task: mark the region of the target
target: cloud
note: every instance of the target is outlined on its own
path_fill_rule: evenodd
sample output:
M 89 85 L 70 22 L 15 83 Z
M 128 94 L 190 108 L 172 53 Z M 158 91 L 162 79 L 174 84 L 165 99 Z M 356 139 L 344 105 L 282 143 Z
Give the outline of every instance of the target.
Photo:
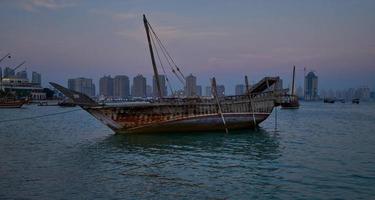
M 39 9 L 55 10 L 64 8 L 69 7 L 75 6 L 77 1 L 78 0 L 25 0 L 21 3 L 21 7 L 25 10 L 31 12 L 35 12 L 41 10 Z
M 179 39 L 183 39 L 186 41 L 193 39 L 194 40 L 198 40 L 212 38 L 224 37 L 228 35 L 226 32 L 220 32 L 205 30 L 191 30 L 191 29 L 174 26 L 156 26 L 158 27 L 153 27 L 154 30 L 158 36 L 162 41 L 171 41 Z M 145 31 L 142 23 L 139 26 L 134 29 L 126 29 L 115 31 L 114 33 L 119 36 L 124 37 L 128 39 L 133 39 L 137 41 L 144 41 L 145 39 Z
M 114 20 L 120 21 L 124 21 L 133 20 L 141 16 L 141 15 L 137 14 L 139 15 L 129 12 L 125 13 L 112 11 L 108 10 L 98 9 L 93 9 L 89 11 L 91 14 L 108 17 Z
M 190 19 L 175 15 L 174 13 L 169 13 L 155 12 L 151 14 L 152 16 L 152 20 L 150 23 L 155 31 L 162 40 L 171 40 L 183 38 L 187 39 L 191 38 L 198 39 L 218 37 L 228 36 L 228 33 L 222 30 L 218 31 L 212 30 L 207 27 L 199 27 L 191 23 Z M 144 30 L 142 18 L 142 12 L 129 11 L 123 12 L 113 11 L 111 10 L 95 9 L 88 11 L 93 14 L 101 16 L 108 17 L 114 21 L 120 23 L 126 23 L 127 26 L 123 25 L 124 29 L 117 30 L 113 33 L 116 35 L 139 41 L 140 40 L 144 41 Z

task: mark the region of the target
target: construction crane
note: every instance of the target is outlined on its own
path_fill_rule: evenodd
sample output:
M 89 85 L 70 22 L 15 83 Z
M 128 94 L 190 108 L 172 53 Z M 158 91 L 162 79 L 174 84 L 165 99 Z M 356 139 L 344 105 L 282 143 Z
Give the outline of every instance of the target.
M 4 60 L 6 58 L 11 58 L 10 52 L 9 54 L 8 52 L 5 56 L 0 59 L 0 62 Z
M 9 73 L 4 75 L 4 78 L 8 77 L 10 72 L 15 72 L 15 70 L 16 70 L 20 67 L 26 63 L 26 61 L 23 61 L 23 62 L 19 64 L 19 65 L 12 69 L 11 70 Z

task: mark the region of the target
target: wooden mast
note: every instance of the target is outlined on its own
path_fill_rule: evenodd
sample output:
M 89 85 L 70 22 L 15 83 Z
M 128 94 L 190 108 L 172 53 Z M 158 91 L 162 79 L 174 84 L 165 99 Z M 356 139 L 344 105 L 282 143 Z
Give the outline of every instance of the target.
M 249 93 L 250 93 L 249 88 L 248 78 L 246 74 L 245 77 L 245 82 L 246 90 L 246 94 Z
M 161 89 L 159 78 L 158 70 L 157 69 L 155 60 L 152 46 L 150 36 L 149 28 L 149 24 L 144 14 L 143 15 L 143 20 L 147 36 L 148 44 L 151 57 L 152 64 L 153 66 L 154 76 L 156 81 L 158 93 L 159 98 L 162 98 L 162 94 Z
M 292 85 L 292 89 L 291 94 L 293 97 L 294 93 L 294 89 L 295 85 L 294 87 L 295 81 L 295 66 L 293 66 L 293 72 Z
M 254 127 L 256 126 L 256 121 L 254 111 L 255 113 L 255 111 L 252 98 L 251 99 L 251 94 L 249 90 L 249 86 L 248 79 L 247 75 L 245 75 L 245 82 L 247 94 L 246 92 L 247 96 L 248 95 L 250 102 L 250 104 L 252 112 Z
M 217 90 L 216 80 L 215 77 L 213 77 L 212 82 L 212 91 L 215 99 L 217 103 L 218 109 L 218 113 L 221 117 L 226 133 L 228 133 L 228 129 L 226 123 L 223 112 L 222 111 L 218 95 Z

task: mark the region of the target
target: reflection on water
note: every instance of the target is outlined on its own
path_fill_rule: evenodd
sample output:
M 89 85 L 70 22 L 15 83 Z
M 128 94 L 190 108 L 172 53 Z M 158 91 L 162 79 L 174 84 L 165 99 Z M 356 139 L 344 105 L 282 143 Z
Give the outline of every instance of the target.
M 252 130 L 232 132 L 204 133 L 148 134 L 126 135 L 115 134 L 92 117 L 83 111 L 45 118 L 5 123 L 0 124 L 0 199 L 169 199 L 298 199 L 312 198 L 321 199 L 330 198 L 369 199 L 374 196 L 375 178 L 375 153 L 373 149 L 375 142 L 374 127 L 375 113 L 374 104 L 346 105 L 327 105 L 315 103 L 303 104 L 299 110 L 278 110 L 278 132 L 274 131 L 274 115 L 267 119 L 258 130 Z M 23 109 L 9 110 L 1 110 L 0 120 L 11 118 L 26 117 L 70 110 L 53 107 L 27 106 Z
M 269 133 L 265 130 L 260 128 L 257 130 L 252 130 L 232 132 L 230 134 L 220 133 L 190 133 L 162 134 L 136 134 L 132 135 L 116 134 L 110 136 L 96 145 L 104 148 L 111 146 L 118 148 L 118 151 L 128 152 L 127 151 L 136 149 L 143 152 L 150 152 L 170 154 L 187 153 L 212 152 L 216 152 L 229 154 L 253 156 L 259 159 L 274 159 L 279 156 L 277 136 L 273 133 Z
M 230 134 L 218 133 L 188 134 L 184 133 L 171 135 L 167 134 L 111 135 L 102 140 L 88 146 L 83 145 L 78 153 L 82 153 L 76 161 L 87 163 L 89 169 L 94 169 L 96 174 L 111 174 L 122 180 L 132 180 L 129 182 L 121 183 L 123 187 L 128 186 L 127 191 L 136 194 L 140 187 L 148 189 L 142 193 L 141 197 L 153 197 L 156 191 L 162 190 L 164 194 L 159 197 L 186 197 L 185 191 L 191 191 L 190 197 L 204 197 L 210 192 L 213 197 L 228 198 L 227 192 L 238 189 L 239 184 L 247 184 L 260 179 L 265 179 L 278 169 L 268 164 L 280 156 L 278 136 L 261 129 L 256 131 L 234 132 Z M 222 189 L 217 190 L 217 183 Z

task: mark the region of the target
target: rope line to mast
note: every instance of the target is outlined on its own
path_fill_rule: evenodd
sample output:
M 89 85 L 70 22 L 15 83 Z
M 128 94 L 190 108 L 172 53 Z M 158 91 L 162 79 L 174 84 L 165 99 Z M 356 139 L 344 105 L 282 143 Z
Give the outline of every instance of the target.
M 50 116 L 54 116 L 63 114 L 79 111 L 83 109 L 74 109 L 76 110 L 64 111 L 65 112 L 49 113 L 49 114 L 33 116 L 29 117 L 19 118 L 4 120 L 0 120 L 0 123 L 4 123 L 9 122 L 18 121 L 29 120 L 41 118 Z
M 157 41 L 161 47 L 162 50 L 165 51 L 166 54 L 174 65 L 174 66 L 180 74 L 184 81 L 185 79 L 185 77 L 181 71 L 172 58 L 166 48 L 163 44 L 160 39 L 157 35 L 155 31 L 153 29 L 151 25 L 147 22 L 150 28 L 150 29 L 155 36 L 155 37 Z
M 174 92 L 174 90 L 170 82 L 169 81 L 167 74 L 164 68 L 164 66 L 161 59 L 160 58 L 157 46 L 155 44 L 154 39 L 152 34 L 149 36 L 151 36 L 151 40 L 153 44 L 154 45 L 158 60 L 166 78 L 167 83 L 171 91 L 172 96 Z
M 183 75 L 180 75 L 183 77 L 179 77 L 181 76 L 175 72 L 177 71 L 175 70 L 173 65 L 171 64 L 173 63 L 177 69 L 178 71 L 179 69 L 176 65 L 168 52 L 155 32 L 152 28 L 150 24 L 149 25 L 150 29 L 152 32 L 151 36 L 152 35 L 154 35 L 157 42 L 160 48 L 161 49 L 164 56 L 168 63 L 169 67 L 170 67 L 172 72 L 178 79 L 182 84 L 184 87 L 185 83 L 185 79 Z

